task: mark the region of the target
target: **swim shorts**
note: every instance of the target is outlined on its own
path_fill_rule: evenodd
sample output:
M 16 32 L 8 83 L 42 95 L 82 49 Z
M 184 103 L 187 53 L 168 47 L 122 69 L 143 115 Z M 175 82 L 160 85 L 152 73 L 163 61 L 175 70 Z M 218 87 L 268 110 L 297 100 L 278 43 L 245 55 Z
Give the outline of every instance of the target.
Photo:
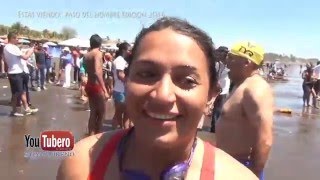
M 124 103 L 125 101 L 125 93 L 121 92 L 113 91 L 113 98 L 116 104 L 117 103 Z
M 90 97 L 103 94 L 103 90 L 99 84 L 95 84 L 87 83 L 85 86 L 85 90 L 88 96 Z

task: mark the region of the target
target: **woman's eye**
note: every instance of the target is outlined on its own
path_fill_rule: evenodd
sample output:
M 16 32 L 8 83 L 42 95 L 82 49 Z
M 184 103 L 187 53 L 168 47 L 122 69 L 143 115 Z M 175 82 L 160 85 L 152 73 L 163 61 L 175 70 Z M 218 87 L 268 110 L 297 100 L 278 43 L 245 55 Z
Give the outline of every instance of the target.
M 144 78 L 148 78 L 156 76 L 155 75 L 155 74 L 151 72 L 146 71 L 144 72 L 137 72 L 138 77 Z
M 181 80 L 181 85 L 179 86 L 183 89 L 191 89 L 195 87 L 195 86 L 199 84 L 194 78 L 190 77 L 186 77 Z
M 195 81 L 192 77 L 186 77 L 185 80 L 186 83 L 191 84 L 195 84 L 196 83 L 196 79 Z

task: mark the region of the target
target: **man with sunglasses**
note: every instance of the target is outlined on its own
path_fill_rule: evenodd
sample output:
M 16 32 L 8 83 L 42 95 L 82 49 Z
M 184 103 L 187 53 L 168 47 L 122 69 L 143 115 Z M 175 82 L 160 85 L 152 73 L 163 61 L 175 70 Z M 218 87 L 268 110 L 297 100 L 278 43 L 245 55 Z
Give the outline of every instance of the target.
M 259 45 L 248 42 L 241 42 L 233 46 L 227 58 L 227 67 L 230 69 L 229 74 L 230 79 L 234 84 L 232 91 L 223 106 L 221 116 L 216 125 L 216 135 L 217 147 L 220 148 L 242 163 L 255 173 L 261 179 L 263 179 L 263 170 L 269 155 L 273 139 L 272 133 L 273 119 L 273 94 L 270 86 L 259 74 L 259 68 L 263 65 L 264 51 Z

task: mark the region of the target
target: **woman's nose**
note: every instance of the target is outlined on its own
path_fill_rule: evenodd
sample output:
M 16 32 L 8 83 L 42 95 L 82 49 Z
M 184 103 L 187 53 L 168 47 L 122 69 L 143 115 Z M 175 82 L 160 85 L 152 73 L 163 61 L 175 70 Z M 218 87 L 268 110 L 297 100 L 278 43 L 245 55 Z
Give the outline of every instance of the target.
M 175 86 L 171 79 L 169 75 L 164 77 L 156 84 L 154 91 L 151 94 L 152 97 L 160 103 L 162 104 L 166 104 L 175 102 L 176 98 L 175 93 Z

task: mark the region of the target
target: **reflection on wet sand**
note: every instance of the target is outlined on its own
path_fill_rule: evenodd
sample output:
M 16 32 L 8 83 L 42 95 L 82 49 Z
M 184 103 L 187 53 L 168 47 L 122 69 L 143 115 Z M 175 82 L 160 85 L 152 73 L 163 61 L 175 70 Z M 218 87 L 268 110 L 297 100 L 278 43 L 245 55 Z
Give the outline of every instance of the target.
M 47 91 L 37 92 L 31 92 L 32 103 L 40 108 L 39 114 L 29 116 L 22 118 L 16 118 L 8 116 L 11 109 L 8 105 L 8 101 L 10 97 L 9 88 L 1 88 L 8 85 L 7 80 L 0 80 L 0 179 L 30 179 L 34 180 L 51 179 L 55 179 L 56 173 L 60 159 L 48 158 L 33 159 L 24 157 L 24 153 L 28 151 L 25 147 L 23 138 L 25 134 L 30 134 L 33 136 L 38 136 L 42 130 L 68 130 L 72 131 L 77 141 L 84 137 L 87 130 L 87 124 L 89 113 L 78 99 L 77 91 L 64 89 L 60 87 L 50 86 Z M 316 109 L 304 107 L 302 105 L 302 81 L 300 77 L 299 68 L 289 70 L 289 81 L 283 82 L 273 82 L 272 84 L 276 98 L 276 108 L 288 108 L 292 110 L 292 114 L 275 113 L 274 136 L 275 134 L 274 145 L 266 169 L 266 179 L 276 180 L 279 179 L 283 180 L 318 179 L 318 172 L 320 165 L 319 157 L 320 147 L 320 111 Z M 111 121 L 114 111 L 112 102 L 108 101 L 106 120 L 104 123 L 104 130 L 111 130 Z M 210 139 L 214 145 L 214 134 L 209 134 L 205 132 L 198 132 L 205 139 Z M 205 123 L 206 127 L 210 125 L 208 119 Z

